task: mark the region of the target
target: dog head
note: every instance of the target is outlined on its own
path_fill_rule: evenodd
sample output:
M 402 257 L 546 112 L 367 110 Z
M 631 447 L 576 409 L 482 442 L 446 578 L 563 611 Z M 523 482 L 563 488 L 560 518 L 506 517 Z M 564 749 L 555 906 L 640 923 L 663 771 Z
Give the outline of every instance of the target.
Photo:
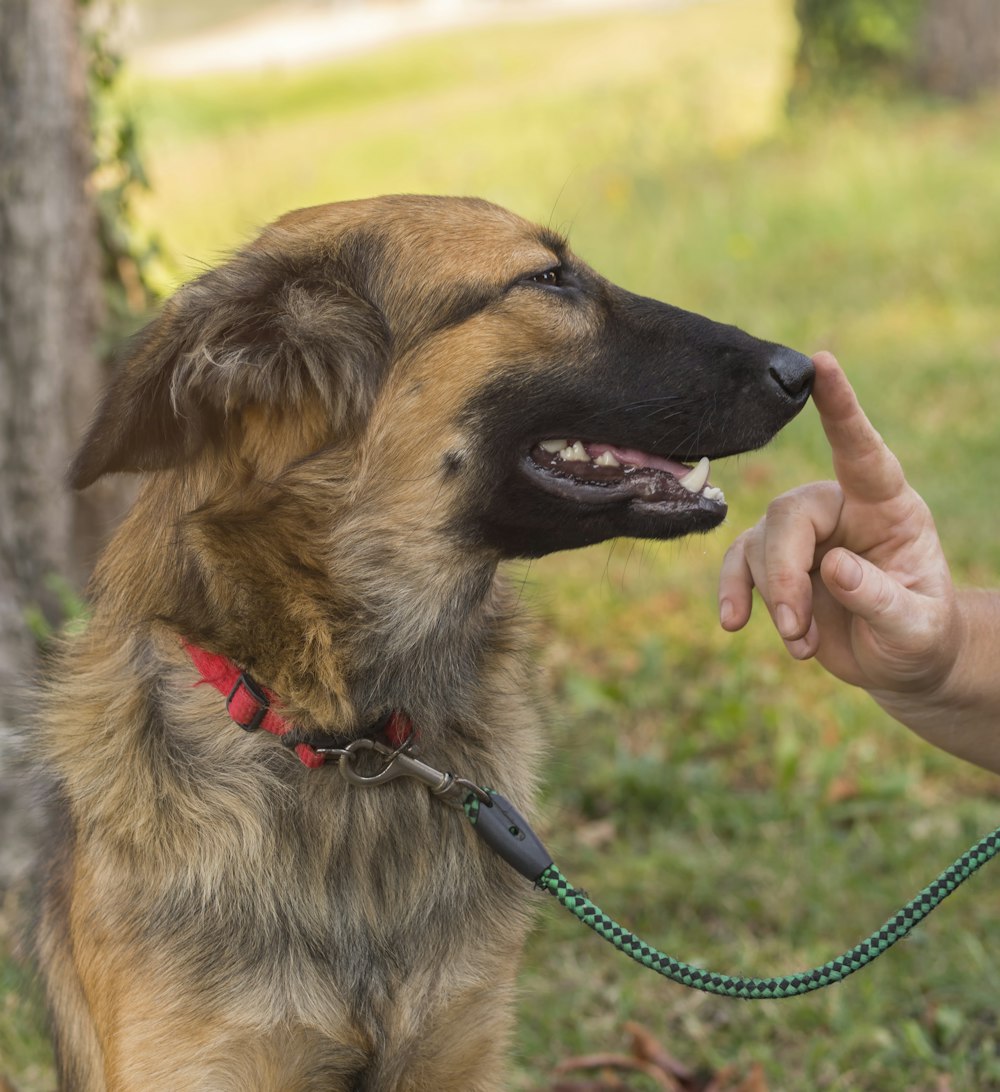
M 231 489 L 233 478 L 274 481 L 311 462 L 313 483 L 336 480 L 357 505 L 391 511 L 401 532 L 443 534 L 468 549 L 500 556 L 535 556 L 619 536 L 667 538 L 710 529 L 725 517 L 726 504 L 697 463 L 760 447 L 800 410 L 809 396 L 813 368 L 803 355 L 613 285 L 576 258 L 562 238 L 486 202 L 470 199 L 391 197 L 301 210 L 283 217 L 231 260 L 181 289 L 136 341 L 81 450 L 70 476 L 79 488 L 113 471 L 181 471 L 212 464 L 214 489 Z

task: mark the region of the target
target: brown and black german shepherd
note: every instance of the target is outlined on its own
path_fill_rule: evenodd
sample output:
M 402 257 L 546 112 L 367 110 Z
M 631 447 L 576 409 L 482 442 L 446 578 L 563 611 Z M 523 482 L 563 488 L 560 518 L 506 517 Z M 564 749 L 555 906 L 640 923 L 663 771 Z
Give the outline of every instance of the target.
M 702 461 L 762 446 L 808 399 L 813 369 L 805 356 L 614 286 L 573 256 L 562 238 L 479 199 L 392 197 L 300 210 L 284 217 L 226 263 L 184 287 L 139 337 L 107 395 L 71 472 L 77 488 L 115 471 L 144 474 L 140 495 L 96 569 L 91 624 L 64 649 L 33 746 L 56 783 L 38 940 L 64 1090 L 129 1092 L 405 1092 L 501 1090 L 515 976 L 532 900 L 530 885 L 480 843 L 462 816 L 413 780 L 365 788 L 348 783 L 316 745 L 402 732 L 428 764 L 498 790 L 531 815 L 542 729 L 535 707 L 530 631 L 497 565 L 620 536 L 666 539 L 716 527 L 727 510 Z

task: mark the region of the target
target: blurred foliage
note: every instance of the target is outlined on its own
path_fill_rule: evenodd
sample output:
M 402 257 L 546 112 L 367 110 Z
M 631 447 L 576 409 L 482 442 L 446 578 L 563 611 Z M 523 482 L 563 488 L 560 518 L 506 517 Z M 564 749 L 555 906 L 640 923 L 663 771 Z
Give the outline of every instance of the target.
M 94 158 L 91 179 L 97 209 L 99 237 L 102 254 L 102 275 L 107 310 L 102 340 L 106 353 L 144 322 L 158 301 L 156 269 L 163 263 L 163 249 L 156 234 L 138 223 L 134 208 L 136 194 L 150 187 L 141 154 L 136 113 L 116 91 L 123 73 L 123 56 L 112 43 L 118 11 L 117 0 L 77 0 L 82 13 L 82 43 L 85 55 Z
M 51 1048 L 42 1030 L 46 1024 L 45 1007 L 41 988 L 15 938 L 20 934 L 19 924 L 30 911 L 24 904 L 26 900 L 23 892 L 8 890 L 0 898 L 0 1091 L 5 1092 L 50 1092 L 55 1086 Z M 17 1081 L 16 1086 L 5 1082 L 4 1078 Z
M 915 57 L 917 28 L 926 0 L 795 0 L 795 12 L 802 31 L 789 101 L 793 108 L 815 95 L 840 96 L 866 90 L 899 90 L 912 70 Z
M 25 621 L 31 634 L 40 648 L 50 644 L 59 632 L 73 634 L 82 631 L 89 617 L 89 608 L 72 584 L 60 574 L 50 573 L 44 581 L 46 589 L 58 605 L 58 617 L 65 620 L 57 630 L 52 624 L 45 612 L 39 604 L 29 604 L 25 611 Z

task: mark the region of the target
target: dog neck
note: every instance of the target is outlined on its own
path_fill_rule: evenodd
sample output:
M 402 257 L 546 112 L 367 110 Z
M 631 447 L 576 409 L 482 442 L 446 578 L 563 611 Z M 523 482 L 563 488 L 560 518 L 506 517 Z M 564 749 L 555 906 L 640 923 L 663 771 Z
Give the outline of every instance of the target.
M 186 642 L 184 647 L 203 683 L 209 684 L 226 696 L 226 709 L 235 724 L 245 731 L 263 730 L 277 737 L 287 746 L 291 747 L 305 766 L 315 770 L 326 763 L 325 750 L 344 747 L 359 736 L 355 735 L 311 735 L 305 741 L 300 729 L 282 714 L 280 700 L 272 691 L 258 683 L 235 663 L 222 655 L 213 653 Z M 368 738 L 381 738 L 395 749 L 407 744 L 416 733 L 409 716 L 394 709 L 360 734 Z
M 383 526 L 375 503 L 315 508 L 315 490 L 287 478 L 281 483 L 246 482 L 219 502 L 209 499 L 185 513 L 177 494 L 193 489 L 167 473 L 150 482 L 98 572 L 96 610 L 113 630 L 132 629 L 145 619 L 239 665 L 279 695 L 288 718 L 307 732 L 355 733 L 387 709 L 406 709 L 430 733 L 436 724 L 477 718 L 483 659 L 515 644 L 524 651 L 528 641 L 519 636 L 517 599 L 497 576 L 498 558 L 484 553 L 464 553 L 440 534 L 417 526 Z M 129 589 L 128 596 L 103 594 L 104 588 Z

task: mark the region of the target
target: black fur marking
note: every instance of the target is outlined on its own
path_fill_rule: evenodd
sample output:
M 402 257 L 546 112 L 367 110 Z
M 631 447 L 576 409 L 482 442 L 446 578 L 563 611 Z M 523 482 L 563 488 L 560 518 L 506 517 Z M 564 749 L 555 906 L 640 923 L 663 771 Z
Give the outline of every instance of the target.
M 442 468 L 445 476 L 450 478 L 460 473 L 464 467 L 465 457 L 461 452 L 453 451 L 447 451 L 442 458 Z
M 563 260 L 568 251 L 568 241 L 563 235 L 549 228 L 542 228 L 539 232 L 539 241 L 548 248 L 561 260 Z
M 486 309 L 499 298 L 501 293 L 493 286 L 460 285 L 451 290 L 430 306 L 431 321 L 430 332 L 434 333 L 458 326 Z

